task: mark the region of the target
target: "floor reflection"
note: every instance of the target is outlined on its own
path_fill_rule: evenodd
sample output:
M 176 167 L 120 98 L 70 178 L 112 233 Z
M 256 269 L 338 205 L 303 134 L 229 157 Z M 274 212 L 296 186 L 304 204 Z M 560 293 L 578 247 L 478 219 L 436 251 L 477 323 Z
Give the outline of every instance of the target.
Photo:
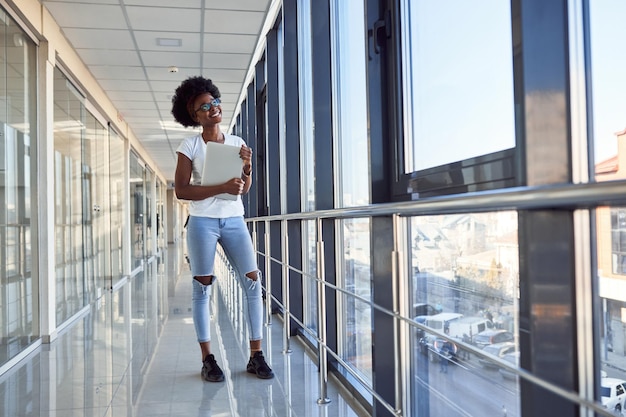
M 201 360 L 190 312 L 191 281 L 187 270 L 183 269 L 179 279 L 169 283 L 168 318 L 163 327 L 159 326 L 158 310 L 143 291 L 149 291 L 149 276 L 127 283 L 114 292 L 105 294 L 97 304 L 84 311 L 50 345 L 43 345 L 0 377 L 0 416 L 80 417 L 237 416 L 357 416 L 349 397 L 342 398 L 331 380 L 327 395 L 331 400 L 330 404 L 318 405 L 318 373 L 315 365 L 298 341 L 292 340 L 290 354 L 283 353 L 281 321 L 276 319 L 267 327 L 264 345 L 266 359 L 277 376 L 272 380 L 261 380 L 245 371 L 248 357 L 245 327 L 236 321 L 243 316 L 216 298 L 218 302 L 212 322 L 213 351 L 227 378 L 223 383 L 206 383 L 200 378 Z

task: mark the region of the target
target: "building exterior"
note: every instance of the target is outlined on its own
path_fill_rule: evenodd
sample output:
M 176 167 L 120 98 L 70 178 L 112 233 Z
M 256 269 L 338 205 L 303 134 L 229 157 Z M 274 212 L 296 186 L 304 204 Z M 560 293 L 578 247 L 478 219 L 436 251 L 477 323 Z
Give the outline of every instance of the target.
M 598 262 L 599 292 L 603 302 L 603 310 L 605 317 L 604 337 L 605 357 L 611 352 L 622 357 L 626 355 L 626 328 L 624 320 L 626 316 L 626 299 L 624 295 L 626 290 L 624 247 L 624 227 L 626 227 L 626 214 L 623 208 L 603 207 L 597 209 L 598 251 Z M 626 164 L 626 131 L 616 132 L 617 148 L 617 155 L 599 163 L 596 168 L 596 180 L 601 181 L 606 181 L 622 179 L 626 176 L 625 168 Z

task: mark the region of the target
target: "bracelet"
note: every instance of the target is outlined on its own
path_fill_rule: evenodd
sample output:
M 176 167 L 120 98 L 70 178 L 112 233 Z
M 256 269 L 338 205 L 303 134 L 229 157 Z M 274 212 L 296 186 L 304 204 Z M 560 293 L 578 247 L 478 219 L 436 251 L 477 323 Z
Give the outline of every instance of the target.
M 246 174 L 245 171 L 242 171 L 243 176 L 247 177 L 251 177 L 250 176 L 252 172 L 251 170 L 250 172 Z

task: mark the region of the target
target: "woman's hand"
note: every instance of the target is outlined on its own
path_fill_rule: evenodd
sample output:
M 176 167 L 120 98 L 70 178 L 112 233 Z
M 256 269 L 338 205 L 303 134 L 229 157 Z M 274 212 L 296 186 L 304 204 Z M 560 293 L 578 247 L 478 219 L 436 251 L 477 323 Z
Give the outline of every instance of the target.
M 243 174 L 247 176 L 251 175 L 252 169 L 252 164 L 251 160 L 252 156 L 252 149 L 242 144 L 239 154 L 243 162 L 243 168 L 242 166 Z
M 240 178 L 233 178 L 224 184 L 224 188 L 226 193 L 234 195 L 242 195 L 243 193 L 245 182 Z

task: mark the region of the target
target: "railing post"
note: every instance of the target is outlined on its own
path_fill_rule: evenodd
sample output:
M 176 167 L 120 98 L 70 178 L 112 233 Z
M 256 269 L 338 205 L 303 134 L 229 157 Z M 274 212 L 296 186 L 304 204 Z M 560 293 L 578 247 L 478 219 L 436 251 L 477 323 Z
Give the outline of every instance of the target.
M 325 284 L 325 270 L 324 247 L 322 232 L 322 218 L 317 218 L 317 269 L 318 279 L 317 283 L 318 309 L 318 343 L 319 377 L 319 397 L 317 401 L 318 404 L 328 404 L 330 400 L 327 395 L 327 390 L 328 378 L 326 340 L 327 336 L 326 321 L 327 312 L 326 311 Z
M 272 296 L 271 287 L 271 275 L 270 270 L 271 266 L 270 233 L 270 222 L 266 220 L 264 223 L 265 225 L 265 268 L 266 296 L 265 300 L 266 304 L 266 326 L 270 326 L 272 322 L 271 311 L 271 300 Z
M 289 284 L 289 260 L 287 220 L 282 219 L 281 224 L 282 233 L 281 235 L 282 257 L 282 298 L 284 319 L 283 332 L 283 353 L 291 353 L 290 344 L 290 307 Z

